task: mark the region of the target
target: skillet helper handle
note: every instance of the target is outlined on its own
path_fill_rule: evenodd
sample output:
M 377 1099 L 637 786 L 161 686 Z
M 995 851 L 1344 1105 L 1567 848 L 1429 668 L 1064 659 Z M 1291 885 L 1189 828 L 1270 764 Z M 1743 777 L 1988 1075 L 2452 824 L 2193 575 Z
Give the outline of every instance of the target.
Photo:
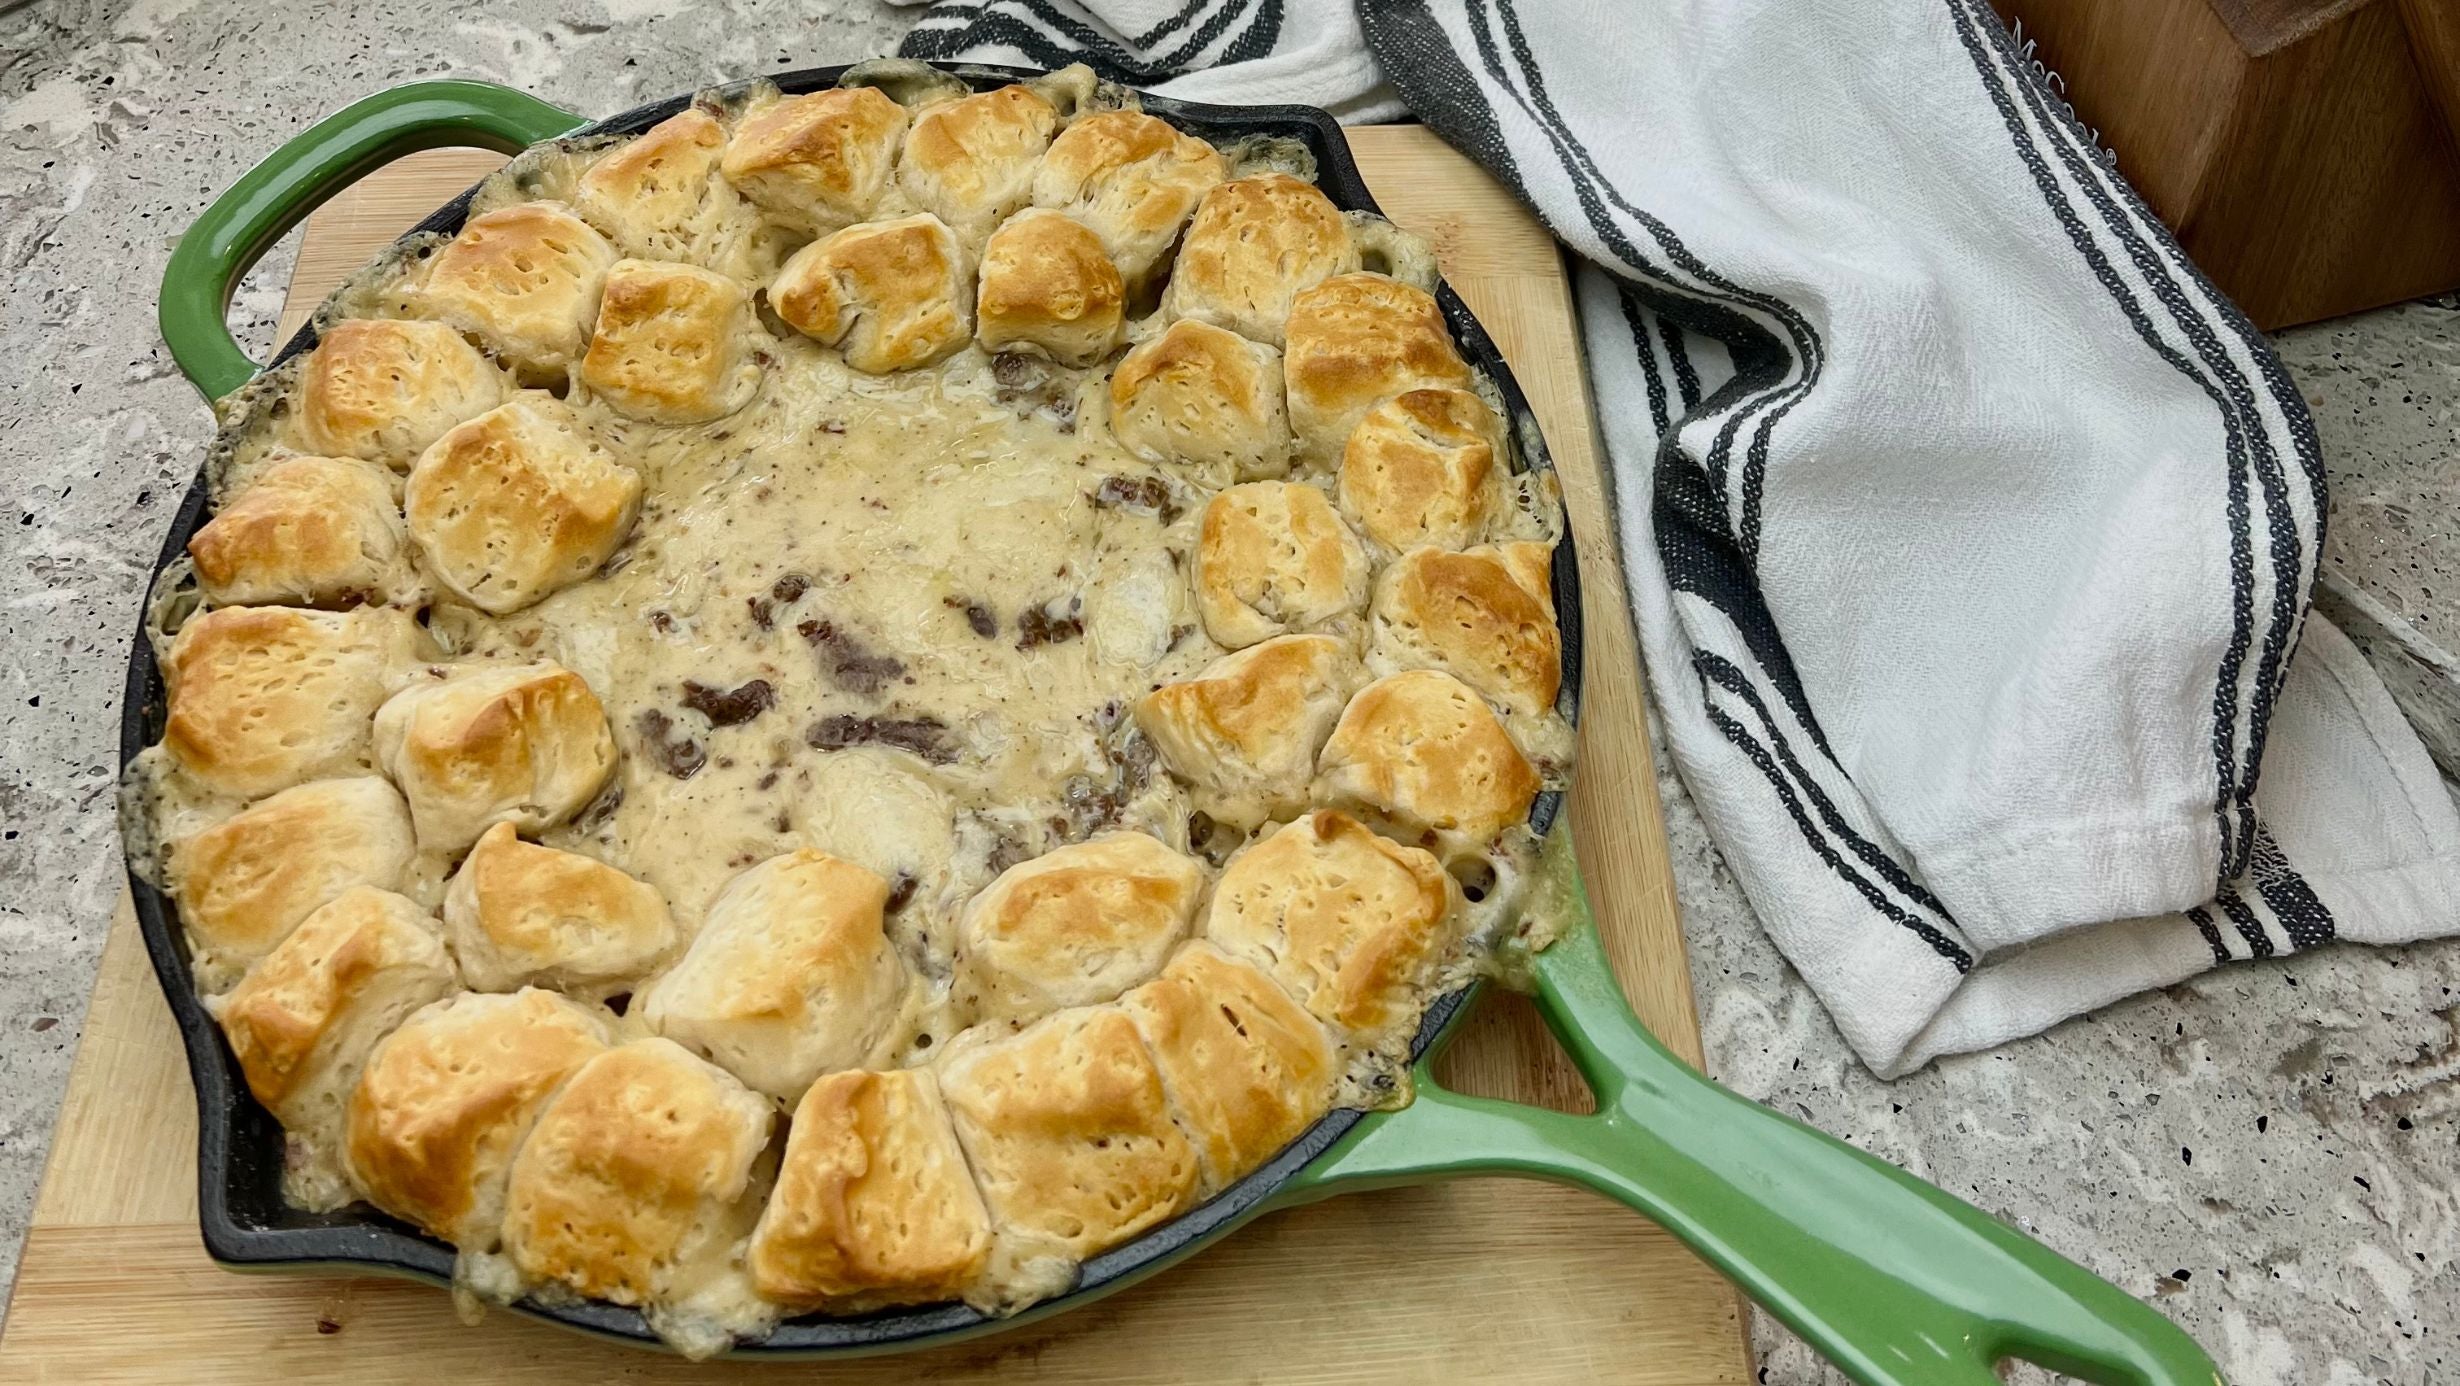
M 1864 1386 L 1993 1386 L 1997 1361 L 2017 1357 L 2102 1386 L 2217 1386 L 2221 1378 L 2205 1352 L 2161 1314 L 1993 1217 L 1877 1158 L 1718 1086 L 1670 1052 L 1638 1022 L 1612 973 L 1575 870 L 1564 870 L 1571 908 L 1563 937 L 1536 958 L 1537 1004 L 1595 1093 L 1599 1112 L 1583 1117 L 1454 1093 L 1438 1086 L 1422 1061 L 1412 1106 L 1368 1118 L 1307 1173 L 1299 1198 L 1457 1176 L 1507 1174 L 1582 1185 L 1632 1206 L 1665 1227 Z
M 166 268 L 159 304 L 160 330 L 179 368 L 211 403 L 244 385 L 260 368 L 231 337 L 224 319 L 237 281 L 279 237 L 331 196 L 385 163 L 411 152 L 443 146 L 477 146 L 511 153 L 583 126 L 584 119 L 511 88 L 466 79 L 410 83 L 373 95 L 322 119 L 258 164 L 213 202 L 182 237 Z

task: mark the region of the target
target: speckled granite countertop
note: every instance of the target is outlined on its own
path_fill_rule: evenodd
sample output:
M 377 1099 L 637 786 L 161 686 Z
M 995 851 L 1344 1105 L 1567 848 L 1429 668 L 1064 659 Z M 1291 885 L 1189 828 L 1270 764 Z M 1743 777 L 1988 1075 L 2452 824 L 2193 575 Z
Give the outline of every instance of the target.
M 581 111 L 606 111 L 722 78 L 872 55 L 891 46 L 911 12 L 749 0 L 667 6 L 636 0 L 500 0 L 480 13 L 436 3 L 224 12 L 184 0 L 40 0 L 0 15 L 0 437 L 0 1049 L 0 1283 L 12 1270 L 120 873 L 110 806 L 120 665 L 144 574 L 206 441 L 207 416 L 154 337 L 151 294 L 172 240 L 212 195 L 305 122 L 344 100 L 413 77 L 455 72 L 514 84 Z M 2228 968 L 1988 1054 L 1951 1060 L 1890 1085 L 1869 1078 L 1763 935 L 1670 773 L 1663 786 L 1711 1066 L 1724 1082 L 1873 1150 L 2021 1225 L 2183 1321 L 2238 1383 L 2422 1385 L 2460 1377 L 2460 944 L 2373 951 L 2346 948 Z M 2329 561 L 2431 637 L 2460 642 L 2460 302 L 2439 300 L 2289 333 L 2282 349 L 2315 409 L 2335 490 Z M 1770 1383 L 1838 1379 L 1765 1322 L 1758 1334 Z M 241 294 L 238 314 L 266 337 L 287 264 L 276 255 Z

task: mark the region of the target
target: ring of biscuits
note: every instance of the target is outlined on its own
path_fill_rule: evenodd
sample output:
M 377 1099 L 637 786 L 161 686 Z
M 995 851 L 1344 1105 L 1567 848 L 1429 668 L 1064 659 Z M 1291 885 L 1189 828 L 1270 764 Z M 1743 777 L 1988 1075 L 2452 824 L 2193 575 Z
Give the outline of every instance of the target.
M 364 1202 L 459 1248 L 462 1285 L 483 1300 L 579 1295 L 637 1307 L 679 1348 L 706 1354 L 789 1316 L 961 1299 L 996 1314 L 1065 1290 L 1082 1260 L 1182 1214 L 1262 1165 L 1334 1107 L 1392 1101 L 1426 1002 L 1490 952 L 1529 846 L 1527 814 L 1569 761 L 1550 570 L 1559 515 L 1394 231 L 1336 206 L 1282 150 L 1214 147 L 1073 70 L 980 93 L 931 84 L 707 96 L 636 137 L 540 146 L 488 181 L 456 234 L 407 241 L 328 304 L 315 348 L 227 402 L 213 517 L 188 545 L 195 609 L 160 634 L 168 720 L 140 780 L 205 1002 L 290 1144 L 289 1197 L 310 1208 Z

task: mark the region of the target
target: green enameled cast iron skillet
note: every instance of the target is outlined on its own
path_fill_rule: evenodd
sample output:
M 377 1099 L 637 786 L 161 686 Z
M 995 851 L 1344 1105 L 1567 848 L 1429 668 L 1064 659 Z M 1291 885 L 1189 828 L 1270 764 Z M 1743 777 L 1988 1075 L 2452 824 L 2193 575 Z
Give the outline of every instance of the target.
M 1594 1115 L 1569 1115 L 1449 1092 L 1433 1078 L 1432 1060 L 1475 989 L 1440 997 L 1416 1043 L 1415 1102 L 1395 1112 L 1334 1112 L 1263 1168 L 1192 1213 L 1086 1263 L 1077 1289 L 1001 1321 L 949 1304 L 845 1318 L 804 1317 L 736 1350 L 742 1356 L 839 1356 L 950 1343 L 1077 1306 L 1166 1267 L 1261 1213 L 1352 1191 L 1466 1176 L 1505 1175 L 1579 1184 L 1630 1205 L 1663 1225 L 1856 1379 L 1874 1386 L 1980 1386 L 2011 1356 L 2112 1386 L 2212 1386 L 2219 1378 L 2206 1356 L 2163 1316 L 1995 1219 L 1873 1157 L 1718 1087 L 1675 1057 L 1637 1021 L 1610 970 L 1578 879 L 1556 795 L 1532 813 L 1572 916 L 1563 936 L 1530 968 L 1539 1009 L 1596 1095 Z M 196 221 L 172 255 L 161 292 L 160 327 L 180 367 L 210 401 L 227 396 L 260 370 L 227 332 L 224 316 L 235 281 L 279 236 L 335 191 L 405 152 L 454 144 L 510 151 L 571 134 L 636 132 L 681 108 L 682 96 L 594 124 L 511 89 L 466 81 L 427 81 L 383 92 L 320 121 L 243 177 Z M 185 945 L 168 899 L 133 881 L 146 942 L 184 1036 L 201 1106 L 200 1225 L 210 1254 L 231 1267 L 449 1278 L 451 1250 L 364 1208 L 317 1216 L 286 1207 L 279 1196 L 281 1130 L 248 1096 L 234 1060 L 195 998 Z M 1215 139 L 1260 132 L 1300 139 L 1316 154 L 1325 188 L 1343 206 L 1373 208 L 1335 122 L 1311 108 L 1223 108 L 1149 98 L 1147 108 Z M 162 691 L 146 641 L 136 640 L 122 732 L 127 756 L 159 738 Z M 574 1328 L 639 1344 L 655 1343 L 637 1312 L 596 1302 L 520 1309 Z M 1528 410 L 1491 341 L 1447 289 L 1441 298 L 1472 360 L 1492 375 L 1524 422 Z M 1569 538 L 1555 556 L 1566 651 L 1566 708 L 1576 705 L 1579 601 Z M 201 477 L 176 521 L 161 563 L 172 561 L 205 517 Z M 836 84 L 846 70 L 827 67 L 770 78 L 790 92 Z M 948 70 L 982 88 L 1031 74 L 962 65 Z M 422 224 L 449 233 L 466 216 L 467 194 Z M 282 360 L 313 345 L 312 326 L 287 345 Z

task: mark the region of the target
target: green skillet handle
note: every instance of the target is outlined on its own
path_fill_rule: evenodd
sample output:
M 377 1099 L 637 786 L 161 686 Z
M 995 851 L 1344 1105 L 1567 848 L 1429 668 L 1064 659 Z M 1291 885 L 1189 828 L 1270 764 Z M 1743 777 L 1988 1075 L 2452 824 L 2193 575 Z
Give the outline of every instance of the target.
M 1466 1175 L 1517 1175 L 1582 1185 L 1626 1203 L 1659 1222 L 1864 1386 L 1992 1386 L 1998 1361 L 2014 1356 L 2104 1386 L 2217 1386 L 2218 1372 L 2198 1346 L 2162 1315 L 2001 1222 L 1885 1162 L 1717 1086 L 1666 1050 L 1634 1017 L 1614 977 L 1572 871 L 1576 919 L 1536 963 L 1539 1006 L 1595 1093 L 1599 1112 L 1581 1117 L 1454 1093 L 1437 1086 L 1422 1063 L 1412 1106 L 1366 1119 L 1307 1174 L 1291 1199 Z
M 509 152 L 568 133 L 586 121 L 510 88 L 475 81 L 437 80 L 409 84 L 376 94 L 321 120 L 250 170 L 208 208 L 182 237 L 166 268 L 159 308 L 160 329 L 179 367 L 211 403 L 246 383 L 260 369 L 231 337 L 224 318 L 237 281 L 277 239 L 322 202 L 376 168 L 409 152 L 448 145 L 472 145 Z

